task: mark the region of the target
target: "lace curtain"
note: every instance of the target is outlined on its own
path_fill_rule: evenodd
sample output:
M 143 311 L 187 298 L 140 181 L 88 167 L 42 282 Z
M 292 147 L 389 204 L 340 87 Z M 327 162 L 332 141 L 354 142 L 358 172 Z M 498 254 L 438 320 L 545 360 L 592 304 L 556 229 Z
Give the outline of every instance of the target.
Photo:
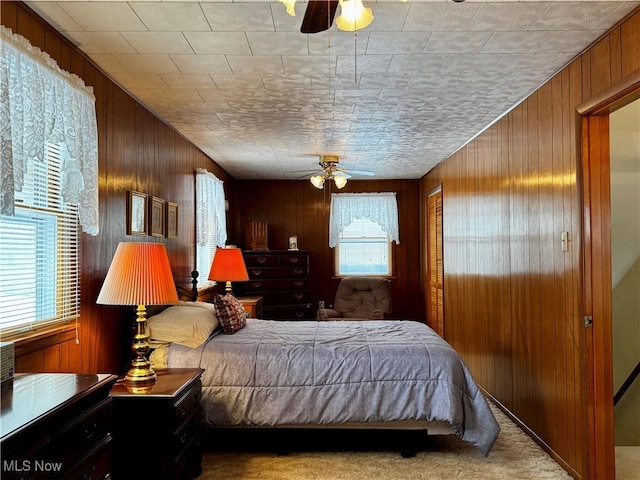
M 223 182 L 211 173 L 204 169 L 196 169 L 196 225 L 197 245 L 202 247 L 212 242 L 216 246 L 220 247 L 224 246 L 227 239 L 225 201 Z
M 396 192 L 382 192 L 380 193 L 358 193 L 332 194 L 330 212 L 329 239 L 329 247 L 335 247 L 338 243 L 342 230 L 355 220 L 362 219 L 367 219 L 378 224 L 387 234 L 390 240 L 399 244 L 399 234 Z
M 98 235 L 98 157 L 95 97 L 91 88 L 86 86 L 80 78 L 62 70 L 50 56 L 32 45 L 23 37 L 2 26 L 1 33 L 2 47 L 0 57 L 0 215 L 14 216 L 15 192 L 21 192 L 25 173 L 33 166 L 33 162 L 43 162 L 46 143 L 60 145 L 62 160 L 62 198 L 66 203 L 77 204 L 80 224 L 85 232 L 92 235 Z

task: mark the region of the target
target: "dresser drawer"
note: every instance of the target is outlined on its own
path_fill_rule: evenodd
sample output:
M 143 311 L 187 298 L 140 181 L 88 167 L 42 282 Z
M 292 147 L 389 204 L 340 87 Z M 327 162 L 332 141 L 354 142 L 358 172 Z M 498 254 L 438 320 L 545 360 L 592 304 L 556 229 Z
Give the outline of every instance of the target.
M 111 398 L 105 398 L 94 407 L 71 422 L 63 429 L 53 433 L 51 439 L 51 444 L 47 451 L 47 457 L 61 461 L 63 465 L 69 465 L 76 460 L 82 452 L 104 439 L 107 435 L 110 429 L 111 419 Z
M 277 256 L 278 262 L 277 262 L 279 266 L 308 266 L 308 255 L 304 254 L 286 254 Z
M 182 452 L 186 447 L 200 436 L 202 427 L 200 418 L 201 414 L 201 408 L 196 408 L 188 419 L 177 431 L 173 433 L 170 440 L 171 446 L 171 450 L 175 452 Z
M 253 254 L 249 255 L 245 254 L 245 263 L 247 267 L 255 266 L 259 267 L 270 266 L 278 266 L 278 257 L 274 255 L 262 254 L 257 255 Z
M 111 436 L 106 436 L 102 441 L 97 444 L 92 451 L 66 474 L 62 477 L 66 480 L 100 480 L 110 478 L 110 472 L 112 456 L 111 447 Z
M 305 277 L 308 277 L 308 267 L 304 266 L 298 267 L 285 267 L 263 268 L 246 268 L 250 279 L 271 278 Z
M 260 292 L 266 302 L 269 295 L 266 295 L 262 292 L 271 292 L 275 290 L 294 290 L 296 291 L 309 289 L 309 280 L 305 278 L 294 279 L 266 279 L 262 280 L 254 279 L 244 283 L 245 292 Z
M 310 302 L 310 292 L 307 290 L 297 291 L 288 291 L 285 290 L 272 292 L 265 298 L 264 306 L 285 305 L 289 305 L 306 304 Z

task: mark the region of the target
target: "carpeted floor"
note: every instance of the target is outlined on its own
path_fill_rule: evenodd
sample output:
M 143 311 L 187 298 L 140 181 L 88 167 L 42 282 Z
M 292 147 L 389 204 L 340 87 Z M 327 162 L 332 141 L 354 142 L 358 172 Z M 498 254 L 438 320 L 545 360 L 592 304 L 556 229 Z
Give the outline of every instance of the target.
M 489 456 L 485 458 L 478 450 L 453 436 L 429 437 L 409 432 L 366 432 L 313 430 L 278 432 L 271 430 L 263 432 L 247 431 L 220 434 L 218 438 L 206 438 L 201 480 L 397 480 L 465 479 L 474 480 L 566 480 L 572 478 L 534 442 L 501 412 L 492 407 L 501 427 L 501 433 Z M 403 458 L 399 451 L 409 449 L 419 450 L 415 457 Z

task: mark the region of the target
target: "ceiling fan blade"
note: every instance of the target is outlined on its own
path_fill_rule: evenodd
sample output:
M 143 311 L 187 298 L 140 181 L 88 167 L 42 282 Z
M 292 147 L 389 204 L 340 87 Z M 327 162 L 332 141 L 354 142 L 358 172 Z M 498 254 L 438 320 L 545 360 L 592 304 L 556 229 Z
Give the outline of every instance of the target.
M 309 0 L 302 23 L 300 31 L 303 33 L 316 33 L 324 31 L 331 27 L 337 8 L 338 0 Z

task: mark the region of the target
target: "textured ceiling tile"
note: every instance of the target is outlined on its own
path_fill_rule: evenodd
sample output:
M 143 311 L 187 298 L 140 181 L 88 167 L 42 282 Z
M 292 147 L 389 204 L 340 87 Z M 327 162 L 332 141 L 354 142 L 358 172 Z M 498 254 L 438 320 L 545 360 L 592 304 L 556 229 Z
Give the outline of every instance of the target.
M 128 72 L 133 73 L 177 73 L 178 69 L 169 56 L 170 55 L 135 55 L 119 54 L 114 56 L 119 63 L 123 65 Z
M 149 31 L 209 31 L 210 29 L 206 18 L 201 9 L 199 4 L 195 3 L 143 2 L 132 2 L 130 5 L 145 25 Z
M 70 31 L 79 31 L 83 28 L 77 23 L 76 23 L 70 15 L 56 3 L 52 2 L 35 2 L 27 1 L 26 4 L 38 14 L 43 17 L 48 18 L 52 26 L 57 30 L 61 32 Z
M 156 97 L 164 102 L 168 102 L 173 103 L 177 102 L 181 103 L 186 102 L 193 102 L 200 101 L 204 102 L 202 98 L 196 89 L 188 88 L 150 88 L 151 91 Z
M 120 33 L 116 32 L 67 32 L 65 36 L 86 53 L 91 54 L 116 54 L 128 53 L 135 54 L 136 52 Z
M 492 32 L 460 32 L 454 31 L 450 32 L 434 31 L 431 36 L 425 50 L 426 53 L 478 53 L 492 36 Z
M 249 74 L 272 73 L 284 73 L 284 71 L 281 57 L 276 55 L 264 55 L 260 56 L 242 55 L 228 55 L 227 60 L 233 73 L 244 75 Z
M 171 55 L 171 58 L 181 73 L 200 73 L 223 74 L 228 74 L 232 73 L 226 58 L 222 55 Z
M 145 88 L 145 89 L 154 88 L 163 88 L 167 87 L 167 84 L 160 75 L 153 73 L 144 74 L 136 73 L 117 73 L 112 76 L 119 82 L 130 88 L 140 89 Z
M 516 2 L 514 3 L 483 3 L 475 16 L 468 26 L 468 30 L 475 31 L 494 31 L 517 30 L 525 30 L 531 28 L 540 17 L 549 7 L 549 2 Z
M 216 85 L 213 80 L 209 75 L 204 73 L 194 74 L 169 73 L 160 75 L 160 76 L 169 87 L 176 88 L 216 88 Z
M 430 32 L 371 32 L 367 46 L 367 54 L 405 54 L 420 53 L 424 51 L 431 34 Z
M 202 2 L 201 7 L 207 19 L 212 31 L 274 31 L 274 25 L 271 13 L 271 7 L 269 3 L 214 3 Z
M 241 32 L 185 32 L 185 37 L 197 55 L 198 54 L 214 55 L 217 54 L 240 54 L 249 55 L 251 52 L 245 33 Z
M 221 89 L 236 89 L 259 88 L 265 88 L 260 75 L 235 75 L 231 74 L 227 75 L 216 75 L 210 75 L 217 87 Z
M 124 66 L 117 61 L 113 55 L 107 54 L 89 54 L 90 58 L 101 68 L 106 72 L 109 72 L 111 76 L 120 73 L 126 73 L 127 71 Z
M 483 53 L 522 53 L 535 52 L 539 51 L 552 36 L 552 32 L 542 31 L 498 31 L 491 37 L 481 51 Z
M 536 22 L 532 25 L 531 29 L 550 30 L 591 30 L 604 29 L 607 24 L 607 18 L 619 6 L 615 3 L 611 2 L 594 2 L 552 2 L 543 16 Z
M 389 68 L 389 72 L 394 72 L 398 73 L 407 72 L 436 72 L 440 70 L 447 60 L 447 54 L 424 54 L 422 55 L 394 55 Z
M 567 31 L 560 33 L 554 31 L 549 39 L 538 51 L 541 52 L 555 52 L 572 53 L 576 54 L 582 51 L 593 41 L 594 37 L 598 37 L 605 32 L 602 30 L 597 30 L 583 31 Z
M 352 74 L 357 71 L 359 73 L 364 74 L 387 73 L 392 59 L 392 55 L 368 55 L 364 56 L 346 55 L 337 57 L 337 66 L 336 70 L 338 75 L 347 75 Z
M 89 31 L 142 31 L 147 29 L 127 3 L 89 2 L 61 2 L 57 4 L 84 30 Z
M 250 52 L 254 55 L 303 55 L 308 54 L 308 43 L 306 37 L 297 32 L 248 32 L 247 37 L 250 48 Z
M 481 5 L 472 3 L 455 3 L 443 3 L 411 4 L 409 16 L 406 21 L 402 31 L 465 31 Z
M 123 36 L 138 53 L 149 54 L 161 54 L 165 53 L 172 54 L 191 54 L 195 53 L 181 32 L 123 32 Z M 115 54 L 120 52 L 111 52 Z

